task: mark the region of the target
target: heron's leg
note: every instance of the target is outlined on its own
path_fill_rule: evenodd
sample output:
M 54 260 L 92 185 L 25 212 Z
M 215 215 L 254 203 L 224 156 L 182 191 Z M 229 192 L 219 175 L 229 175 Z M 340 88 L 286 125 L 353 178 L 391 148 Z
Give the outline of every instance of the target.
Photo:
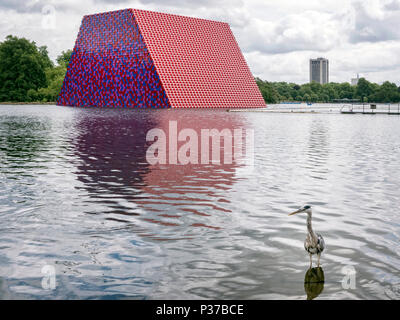
M 311 253 L 309 254 L 310 258 L 310 268 L 312 268 L 312 254 Z
M 320 259 L 321 253 L 318 253 L 318 266 L 316 267 L 320 267 Z

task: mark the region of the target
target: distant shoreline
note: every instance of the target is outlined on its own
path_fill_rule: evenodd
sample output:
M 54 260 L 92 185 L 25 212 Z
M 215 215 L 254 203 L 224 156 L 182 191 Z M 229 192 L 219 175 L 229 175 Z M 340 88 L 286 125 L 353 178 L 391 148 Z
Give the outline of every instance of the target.
M 54 105 L 56 104 L 55 100 L 54 102 L 0 102 L 0 105 Z
M 314 108 L 318 105 L 355 105 L 369 105 L 373 104 L 382 105 L 399 105 L 400 103 L 396 102 L 380 103 L 372 103 L 363 102 L 365 103 L 359 102 L 354 103 L 338 102 L 315 102 L 308 106 L 308 108 Z M 57 101 L 51 102 L 39 102 L 0 102 L 0 105 L 57 105 Z M 270 103 L 266 104 L 266 107 L 259 109 L 264 109 L 273 106 L 279 106 L 279 107 L 287 105 L 291 105 L 293 109 L 299 108 L 298 105 L 304 105 L 308 103 L 304 102 L 299 102 L 295 103 L 289 102 L 282 102 L 278 103 Z M 223 109 L 242 109 L 240 108 L 220 108 Z M 98 107 L 108 107 L 106 106 L 96 106 Z M 137 108 L 140 109 L 142 108 Z M 253 108 L 248 108 L 251 109 Z

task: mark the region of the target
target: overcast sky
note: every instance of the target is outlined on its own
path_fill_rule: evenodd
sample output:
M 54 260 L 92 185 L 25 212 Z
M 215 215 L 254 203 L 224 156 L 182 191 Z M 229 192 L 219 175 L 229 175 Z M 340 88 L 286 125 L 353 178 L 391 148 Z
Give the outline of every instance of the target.
M 104 0 L 67 0 L 63 1 L 47 0 L 0 0 L 0 42 L 9 34 L 28 38 L 35 41 L 38 45 L 47 45 L 52 60 L 63 50 L 73 48 L 83 15 L 126 8 L 144 9 L 228 22 L 237 40 L 254 75 L 269 81 L 281 81 L 304 83 L 309 81 L 309 58 L 326 57 L 330 62 L 330 82 L 347 82 L 358 73 L 371 81 L 379 83 L 387 80 L 400 84 L 400 0 L 255 0 L 251 1 L 233 0 Z

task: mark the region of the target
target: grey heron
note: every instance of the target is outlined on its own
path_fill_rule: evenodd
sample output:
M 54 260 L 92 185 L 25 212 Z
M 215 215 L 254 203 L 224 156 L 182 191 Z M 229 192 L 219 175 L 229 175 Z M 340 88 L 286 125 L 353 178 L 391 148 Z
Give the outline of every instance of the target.
M 310 257 L 310 269 L 312 266 L 312 255 L 317 253 L 318 259 L 318 268 L 320 265 L 320 257 L 322 252 L 325 248 L 325 243 L 323 237 L 319 233 L 315 233 L 312 228 L 312 210 L 310 205 L 307 205 L 289 214 L 289 215 L 293 215 L 298 213 L 307 212 L 307 228 L 308 232 L 305 240 L 304 245 L 305 250 L 309 253 Z

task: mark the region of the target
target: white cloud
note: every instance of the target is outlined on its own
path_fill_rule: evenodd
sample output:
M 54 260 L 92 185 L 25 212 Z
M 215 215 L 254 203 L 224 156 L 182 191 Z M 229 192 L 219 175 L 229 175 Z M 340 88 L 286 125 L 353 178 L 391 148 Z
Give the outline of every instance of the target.
M 353 4 L 355 15 L 355 23 L 354 27 L 350 32 L 350 41 L 354 43 L 367 41 L 370 42 L 377 42 L 389 40 L 400 40 L 400 34 L 399 26 L 400 16 L 400 0 L 394 0 L 369 0 L 367 1 L 355 1 Z
M 380 82 L 387 80 L 394 82 L 399 83 L 400 65 L 400 41 L 386 41 L 384 42 L 380 42 L 378 47 L 375 43 L 364 42 L 354 45 L 347 44 L 341 48 L 344 50 L 336 50 L 329 55 L 333 57 L 331 64 L 331 72 L 334 76 L 332 80 L 340 81 L 340 74 L 344 75 L 349 73 L 349 70 L 353 70 L 354 73 L 359 73 L 367 78 L 371 81 Z M 337 66 L 332 68 L 332 64 Z
M 324 52 L 329 50 L 345 41 L 347 37 L 345 33 L 346 25 L 342 20 L 334 19 L 335 15 L 313 11 L 305 11 L 297 14 L 289 14 L 274 21 L 266 21 L 257 18 L 250 20 L 250 24 L 238 32 L 240 39 L 243 43 L 245 51 L 259 51 L 265 53 L 281 53 L 306 50 L 308 51 L 313 50 Z

